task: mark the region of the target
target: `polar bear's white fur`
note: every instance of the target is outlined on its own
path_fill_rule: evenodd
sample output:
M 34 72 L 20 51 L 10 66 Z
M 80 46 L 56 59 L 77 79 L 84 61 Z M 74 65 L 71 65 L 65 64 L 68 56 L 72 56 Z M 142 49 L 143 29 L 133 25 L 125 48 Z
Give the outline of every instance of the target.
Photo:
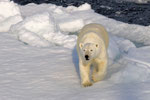
M 107 51 L 109 40 L 107 32 L 104 27 L 99 24 L 93 23 L 84 26 L 79 33 L 77 43 L 77 50 L 79 58 L 79 66 L 81 79 L 81 83 L 84 87 L 93 85 L 90 79 L 90 70 L 91 65 L 93 66 L 92 79 L 93 82 L 96 82 L 103 79 L 106 73 L 107 63 Z

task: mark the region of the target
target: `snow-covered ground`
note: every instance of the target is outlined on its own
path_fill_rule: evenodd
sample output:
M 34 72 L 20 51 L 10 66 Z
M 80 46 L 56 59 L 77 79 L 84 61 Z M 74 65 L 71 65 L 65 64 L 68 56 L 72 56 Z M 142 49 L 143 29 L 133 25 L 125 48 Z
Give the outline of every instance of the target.
M 50 4 L 43 4 L 39 5 L 33 4 L 29 4 L 25 6 L 19 6 L 7 0 L 0 0 L 0 56 L 0 100 L 60 100 L 64 99 L 69 100 L 81 100 L 85 99 L 90 100 L 149 100 L 150 98 L 150 30 L 150 26 L 133 25 L 117 21 L 106 17 L 96 13 L 91 9 L 90 5 L 85 4 L 77 8 L 77 7 L 70 6 L 66 8 Z M 75 45 L 76 45 L 77 34 L 80 29 L 85 25 L 94 22 L 99 23 L 105 26 L 109 34 L 110 38 L 110 42 L 108 51 L 109 57 L 109 63 L 108 70 L 106 78 L 102 81 L 95 84 L 91 87 L 86 88 L 82 88 L 80 84 L 79 72 L 78 63 L 78 58 Z M 136 46 L 140 44 L 139 48 Z

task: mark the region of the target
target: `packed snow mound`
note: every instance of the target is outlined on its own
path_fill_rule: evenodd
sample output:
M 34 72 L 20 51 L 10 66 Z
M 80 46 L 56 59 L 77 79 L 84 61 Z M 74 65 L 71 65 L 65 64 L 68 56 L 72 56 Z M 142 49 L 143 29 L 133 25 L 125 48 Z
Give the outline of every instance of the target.
M 72 18 L 65 20 L 60 20 L 62 21 L 58 23 L 60 24 L 58 24 L 61 30 L 61 31 L 66 32 L 76 32 L 80 30 L 84 25 L 84 23 L 82 19 L 70 19 Z
M 0 3 L 0 32 L 6 32 L 10 29 L 11 25 L 13 25 L 21 21 L 22 21 L 22 17 L 21 16 L 19 7 L 13 2 L 11 2 L 7 0 L 1 0 Z
M 49 13 L 45 12 L 46 13 L 41 13 L 33 15 L 34 16 L 27 17 L 21 22 L 17 24 L 12 26 L 10 30 L 10 33 L 15 34 L 18 38 L 20 40 L 32 46 L 43 47 L 47 47 L 54 44 L 59 45 L 61 45 L 65 47 L 69 48 L 71 47 L 70 43 L 73 46 L 75 46 L 76 36 L 69 36 L 61 33 L 58 29 L 59 29 L 55 23 L 54 18 Z
M 82 18 L 78 17 L 76 17 L 72 16 L 71 12 L 75 11 L 76 12 L 80 12 L 82 11 L 91 9 L 92 8 L 88 6 L 91 6 L 88 4 L 84 4 L 78 7 L 70 6 L 69 6 L 66 8 L 61 7 L 59 6 L 54 8 L 52 5 L 52 9 L 54 9 L 53 11 L 51 10 L 48 12 L 53 13 L 54 17 L 55 15 L 56 22 L 58 25 L 61 31 L 67 33 L 72 32 L 76 32 L 80 30 L 85 24 L 84 20 Z
M 77 8 L 79 11 L 90 10 L 91 9 L 91 5 L 87 3 L 86 3 L 82 5 Z
M 109 36 L 112 37 L 113 41 L 115 41 L 115 42 L 117 45 L 121 53 L 128 53 L 131 48 L 136 48 L 135 44 L 132 44 L 134 43 L 129 40 L 122 38 L 121 38 L 114 36 Z M 111 42 L 111 41 L 110 40 L 110 42 Z
M 137 62 L 146 66 L 149 67 L 150 70 L 150 46 L 145 46 L 147 47 L 143 47 L 136 49 L 138 48 L 130 48 L 130 51 L 129 49 L 127 56 L 126 54 L 126 58 L 135 62 Z
M 111 66 L 113 68 L 110 68 L 110 70 L 114 70 L 116 69 L 118 70 L 113 73 L 114 74 L 110 73 L 112 74 L 109 79 L 112 83 L 129 83 L 133 82 L 131 83 L 136 82 L 134 83 L 139 82 L 144 82 L 149 80 L 150 76 L 150 70 L 149 66 L 144 66 L 146 65 L 136 62 L 135 62 L 131 60 L 127 60 L 126 58 L 123 58 L 121 59 L 116 63 Z M 108 72 L 109 74 L 109 69 Z
M 76 11 L 80 11 L 91 10 L 91 5 L 87 3 L 84 4 L 78 7 L 72 6 L 68 6 L 66 9 L 67 12 Z
M 109 20 L 104 20 L 103 23 L 103 25 L 107 27 L 108 32 L 109 32 L 117 36 L 125 38 L 131 40 L 133 42 L 141 43 L 145 45 L 150 45 L 150 38 L 149 40 L 150 36 L 150 27 L 148 26 L 143 26 L 137 25 L 127 24 L 122 22 L 118 22 L 112 19 L 107 19 Z M 113 29 L 112 27 L 113 24 Z

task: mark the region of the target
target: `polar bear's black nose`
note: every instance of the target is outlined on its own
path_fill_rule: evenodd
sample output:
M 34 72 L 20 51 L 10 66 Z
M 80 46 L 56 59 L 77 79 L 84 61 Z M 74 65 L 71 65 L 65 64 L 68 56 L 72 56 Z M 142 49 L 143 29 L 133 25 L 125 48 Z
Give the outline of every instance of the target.
M 87 55 L 85 55 L 85 59 L 88 60 L 89 60 L 89 56 Z

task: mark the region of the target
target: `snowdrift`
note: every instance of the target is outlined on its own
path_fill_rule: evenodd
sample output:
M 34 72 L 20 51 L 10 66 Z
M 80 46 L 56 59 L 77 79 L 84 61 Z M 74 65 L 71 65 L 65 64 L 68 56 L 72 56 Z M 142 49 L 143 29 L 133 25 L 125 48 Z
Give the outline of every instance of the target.
M 22 19 L 19 8 L 20 7 L 16 6 L 18 5 L 12 2 L 7 1 L 9 0 L 1 0 L 0 3 L 0 32 L 7 32 L 11 26 L 12 25 L 13 25 L 21 21 L 22 21 Z

